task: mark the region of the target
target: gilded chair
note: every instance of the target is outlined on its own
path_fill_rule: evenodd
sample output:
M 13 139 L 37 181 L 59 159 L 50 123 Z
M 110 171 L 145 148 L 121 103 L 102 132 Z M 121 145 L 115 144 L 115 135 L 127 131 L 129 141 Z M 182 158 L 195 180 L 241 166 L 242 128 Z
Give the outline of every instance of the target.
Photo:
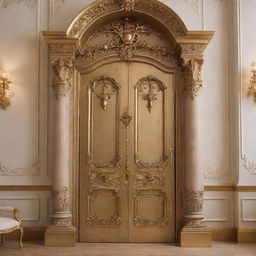
M 19 210 L 11 207 L 0 207 L 0 212 L 11 213 L 13 213 L 13 217 L 1 217 L 0 215 L 0 227 L 1 243 L 3 246 L 4 242 L 4 235 L 8 233 L 10 233 L 16 230 L 19 230 L 20 234 L 19 239 L 19 244 L 22 249 L 23 245 L 22 241 L 23 235 L 23 231 L 22 222 L 20 218 L 18 216 Z

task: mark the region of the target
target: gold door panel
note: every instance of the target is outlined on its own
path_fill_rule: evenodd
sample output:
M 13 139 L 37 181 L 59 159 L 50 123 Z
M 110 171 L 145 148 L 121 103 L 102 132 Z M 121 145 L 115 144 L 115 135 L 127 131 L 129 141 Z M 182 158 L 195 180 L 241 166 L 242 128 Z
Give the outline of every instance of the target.
M 87 74 L 81 75 L 80 112 L 80 231 L 80 241 L 93 242 L 169 242 L 175 240 L 175 202 L 174 173 L 171 153 L 174 146 L 174 100 L 173 77 L 172 73 L 166 73 L 149 64 L 137 63 L 116 62 L 104 65 Z
M 125 134 L 121 127 L 120 116 L 126 104 L 125 91 L 127 88 L 127 68 L 125 63 L 116 63 L 104 66 L 86 75 L 82 75 L 81 81 L 80 112 L 80 170 L 80 240 L 91 242 L 117 242 L 128 241 L 128 236 L 127 232 L 128 226 L 128 189 L 125 183 L 124 165 L 125 143 Z
M 174 197 L 175 193 L 174 176 L 174 172 L 171 152 L 174 146 L 174 98 L 173 75 L 169 73 L 165 73 L 151 65 L 140 63 L 129 63 L 130 90 L 130 101 L 134 104 L 130 104 L 130 112 L 133 113 L 134 119 L 133 129 L 129 129 L 129 152 L 128 157 L 130 165 L 129 196 L 129 240 L 135 242 L 170 242 L 175 240 L 175 202 Z

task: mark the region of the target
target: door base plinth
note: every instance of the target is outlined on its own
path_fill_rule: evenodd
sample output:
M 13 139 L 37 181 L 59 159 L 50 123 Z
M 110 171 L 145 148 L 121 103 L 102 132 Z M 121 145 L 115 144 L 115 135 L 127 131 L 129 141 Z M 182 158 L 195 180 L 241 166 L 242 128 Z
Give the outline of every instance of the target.
M 45 234 L 45 246 L 62 247 L 74 247 L 76 243 L 76 228 L 72 226 L 49 226 L 46 231 Z
M 180 246 L 183 247 L 211 247 L 212 238 L 211 237 L 211 233 L 209 229 L 207 228 L 183 228 L 181 232 L 180 239 Z

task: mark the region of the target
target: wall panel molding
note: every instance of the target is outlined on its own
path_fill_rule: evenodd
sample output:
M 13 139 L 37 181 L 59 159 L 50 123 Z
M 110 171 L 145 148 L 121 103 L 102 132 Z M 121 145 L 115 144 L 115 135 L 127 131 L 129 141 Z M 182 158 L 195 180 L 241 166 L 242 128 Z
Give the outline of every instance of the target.
M 256 209 L 256 197 L 242 197 L 241 200 L 241 220 L 244 222 L 256 222 L 256 213 L 254 217 L 248 217 L 249 212 L 246 212 L 247 210 L 250 211 L 250 209 L 246 209 L 250 206 L 248 205 L 246 206 L 247 203 L 245 202 L 250 202 L 254 201 L 254 206 L 252 207 L 250 207 Z
M 10 206 L 18 208 L 20 211 L 20 216 L 23 221 L 40 221 L 40 210 L 41 205 L 40 201 L 40 197 L 7 197 L 3 196 L 5 197 L 0 197 L 0 206 L 1 204 L 2 206 L 5 201 L 4 206 Z M 26 202 L 28 203 L 29 201 L 34 204 L 34 207 L 27 207 L 27 209 L 36 211 L 37 212 L 33 214 L 32 212 L 31 217 L 27 216 L 25 217 L 21 215 L 25 214 L 23 212 L 26 206 Z M 17 206 L 21 200 L 23 202 L 22 205 L 24 207 L 22 210 L 22 206 L 18 207 Z M 15 203 L 16 200 L 16 205 Z M 2 200 L 2 204 L 1 203 Z M 36 216 L 33 216 L 34 215 Z
M 0 191 L 50 191 L 52 190 L 52 186 L 46 185 L 0 185 Z
M 204 191 L 230 191 L 247 192 L 256 192 L 256 186 L 246 186 L 238 185 L 240 186 L 228 185 L 207 185 L 205 186 L 204 187 Z
M 35 37 L 36 39 L 36 58 L 35 62 L 36 64 L 36 84 L 37 82 L 36 90 L 37 88 L 36 95 L 36 117 L 37 129 L 36 127 L 37 132 L 36 139 L 35 143 L 37 148 L 36 150 L 37 154 L 36 155 L 36 159 L 30 164 L 26 167 L 11 167 L 7 165 L 0 161 L 0 176 L 39 176 L 40 174 L 40 136 L 40 114 L 39 116 L 40 110 L 40 62 L 41 64 L 40 52 L 41 30 L 42 30 L 41 25 L 41 0 L 0 0 L 0 6 L 2 5 L 4 6 L 13 3 L 19 3 L 24 2 L 26 5 L 31 7 L 35 5 L 36 15 L 36 33 Z
M 17 4 L 24 3 L 27 7 L 34 8 L 36 5 L 38 0 L 0 0 L 0 7 L 4 7 L 5 8 L 9 5 L 13 4 Z
M 208 197 L 204 198 L 204 203 L 205 205 L 206 201 L 215 201 L 215 208 L 214 206 L 216 213 L 218 208 L 217 205 L 218 200 L 220 203 L 221 201 L 224 202 L 225 206 L 225 208 L 221 207 L 219 207 L 219 210 L 224 210 L 223 215 L 222 217 L 213 217 L 209 218 L 205 217 L 205 221 L 208 222 L 226 222 L 230 221 L 229 210 L 229 198 L 227 197 Z M 218 214 L 221 215 L 221 213 Z

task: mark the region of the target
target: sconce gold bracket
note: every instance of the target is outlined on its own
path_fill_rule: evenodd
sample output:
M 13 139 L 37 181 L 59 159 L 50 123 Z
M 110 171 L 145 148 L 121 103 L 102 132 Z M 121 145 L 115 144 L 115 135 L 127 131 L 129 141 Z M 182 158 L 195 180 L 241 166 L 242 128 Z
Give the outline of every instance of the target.
M 9 84 L 12 82 L 7 79 L 2 77 L 0 77 L 0 106 L 4 109 L 6 109 L 10 104 L 10 99 L 7 95 L 7 91 L 9 90 Z
M 251 73 L 252 71 L 252 75 L 250 79 L 250 86 L 248 88 L 248 96 L 252 96 L 254 99 L 255 104 L 256 102 L 256 62 L 253 62 L 251 66 L 252 68 Z

